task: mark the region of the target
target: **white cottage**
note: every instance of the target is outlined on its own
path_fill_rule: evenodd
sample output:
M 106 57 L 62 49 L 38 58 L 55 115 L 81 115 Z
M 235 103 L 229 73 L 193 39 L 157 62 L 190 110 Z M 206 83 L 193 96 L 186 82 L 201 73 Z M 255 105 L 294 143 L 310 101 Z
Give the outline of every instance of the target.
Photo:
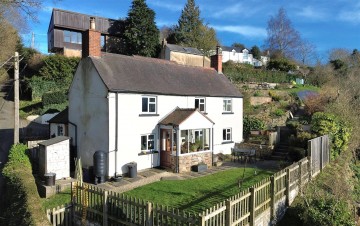
M 79 64 L 69 91 L 69 132 L 72 137 L 72 145 L 77 146 L 77 152 L 85 168 L 93 165 L 93 155 L 98 149 L 108 153 L 107 177 L 128 173 L 127 163 L 136 161 L 138 170 L 159 166 L 171 168 L 176 172 L 190 171 L 191 166 L 204 161 L 210 168 L 212 164 L 212 157 L 214 153 L 223 153 L 230 154 L 231 150 L 235 143 L 243 141 L 243 99 L 241 94 L 221 72 L 221 54 L 212 57 L 212 64 L 216 69 L 180 65 L 169 61 L 135 56 L 127 56 L 100 52 L 100 33 L 91 28 L 83 34 L 83 47 L 83 58 Z

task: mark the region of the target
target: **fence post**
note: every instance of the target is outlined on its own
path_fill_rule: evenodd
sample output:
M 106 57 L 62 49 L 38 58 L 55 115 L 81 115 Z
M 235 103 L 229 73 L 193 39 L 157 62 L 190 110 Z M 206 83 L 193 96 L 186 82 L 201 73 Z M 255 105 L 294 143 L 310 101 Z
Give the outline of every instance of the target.
M 271 215 L 270 215 L 272 220 L 274 220 L 276 216 L 275 209 L 275 193 L 276 195 L 275 186 L 275 177 L 273 176 L 270 177 L 271 182 L 270 187 L 271 185 L 271 198 L 270 196 L 271 200 L 271 204 L 270 209 L 271 207 L 270 211 L 271 209 Z
M 251 194 L 250 197 L 250 226 L 254 226 L 255 224 L 255 210 L 256 206 L 254 205 L 256 205 L 255 200 L 255 189 L 256 188 L 252 187 L 250 189 Z
M 318 139 L 320 139 L 320 172 L 322 172 L 323 168 L 323 136 L 322 136 Z
M 108 213 L 107 215 L 108 209 L 108 191 L 104 191 L 103 200 L 103 226 L 107 226 L 108 224 Z
M 200 215 L 199 216 L 199 226 L 205 226 L 205 218 L 204 214 Z
M 231 202 L 230 200 L 226 200 L 226 210 L 225 215 L 226 219 L 225 222 L 225 226 L 231 226 L 232 222 L 232 217 Z
M 290 206 L 290 168 L 287 168 L 286 171 L 286 206 Z
M 299 172 L 298 170 L 299 174 L 298 172 L 299 176 L 298 179 L 299 189 L 298 187 L 299 191 L 299 194 L 301 194 L 302 190 L 302 161 L 299 161 L 298 166 L 299 164 Z
M 152 216 L 152 203 L 148 202 L 146 204 L 146 212 L 147 216 L 146 223 L 147 226 L 152 226 L 152 221 L 153 223 Z
M 308 181 L 310 182 L 312 178 L 312 169 L 311 156 L 306 157 L 308 158 L 308 172 L 309 180 Z

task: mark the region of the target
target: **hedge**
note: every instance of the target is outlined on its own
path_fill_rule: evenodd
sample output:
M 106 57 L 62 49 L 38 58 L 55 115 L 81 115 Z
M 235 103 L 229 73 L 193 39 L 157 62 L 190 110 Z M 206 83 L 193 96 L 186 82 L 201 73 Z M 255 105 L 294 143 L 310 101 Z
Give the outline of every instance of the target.
M 56 92 L 52 92 L 44 93 L 42 96 L 42 102 L 43 106 L 47 106 L 53 104 L 61 104 L 66 102 L 67 100 L 67 95 L 62 91 L 54 91 Z
M 29 158 L 26 153 L 27 147 L 22 144 L 12 145 L 9 154 L 9 159 L 2 172 L 6 182 L 6 187 L 4 197 L 4 203 L 7 208 L 3 211 L 3 215 L 0 219 L 0 225 L 8 225 L 12 226 L 27 225 L 50 225 L 50 224 L 41 205 L 41 200 L 37 190 L 35 180 L 32 174 L 32 170 Z

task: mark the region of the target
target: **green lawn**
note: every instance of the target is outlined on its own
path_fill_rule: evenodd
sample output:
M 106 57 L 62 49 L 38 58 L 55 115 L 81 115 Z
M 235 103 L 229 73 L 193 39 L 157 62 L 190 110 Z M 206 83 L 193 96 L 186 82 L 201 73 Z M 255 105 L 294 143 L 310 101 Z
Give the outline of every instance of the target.
M 168 181 L 160 181 L 134 189 L 125 193 L 127 195 L 155 203 L 188 211 L 193 211 L 198 213 L 219 203 L 234 195 L 238 194 L 240 190 L 238 186 L 238 181 L 242 178 L 243 172 L 243 168 L 237 168 L 198 178 L 186 180 Z M 270 176 L 273 172 L 250 168 L 246 168 L 244 180 L 241 189 L 248 188 L 265 178 Z
M 51 209 L 65 204 L 70 203 L 71 199 L 71 189 L 69 188 L 47 199 L 45 198 L 42 199 L 42 205 L 45 210 L 47 209 Z

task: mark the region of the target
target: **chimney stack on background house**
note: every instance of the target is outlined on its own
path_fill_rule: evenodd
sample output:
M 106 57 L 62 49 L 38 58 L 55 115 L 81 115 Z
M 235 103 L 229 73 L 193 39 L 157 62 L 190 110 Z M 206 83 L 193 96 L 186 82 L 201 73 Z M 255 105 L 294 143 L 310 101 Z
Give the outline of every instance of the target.
M 82 57 L 84 58 L 90 56 L 101 57 L 101 43 L 100 45 L 101 37 L 101 32 L 94 30 L 96 29 L 95 24 L 95 19 L 94 17 L 90 17 L 90 29 L 83 32 L 82 37 Z
M 216 54 L 212 56 L 211 57 L 211 67 L 215 69 L 219 74 L 222 74 L 222 52 L 220 46 L 217 46 L 216 49 Z

